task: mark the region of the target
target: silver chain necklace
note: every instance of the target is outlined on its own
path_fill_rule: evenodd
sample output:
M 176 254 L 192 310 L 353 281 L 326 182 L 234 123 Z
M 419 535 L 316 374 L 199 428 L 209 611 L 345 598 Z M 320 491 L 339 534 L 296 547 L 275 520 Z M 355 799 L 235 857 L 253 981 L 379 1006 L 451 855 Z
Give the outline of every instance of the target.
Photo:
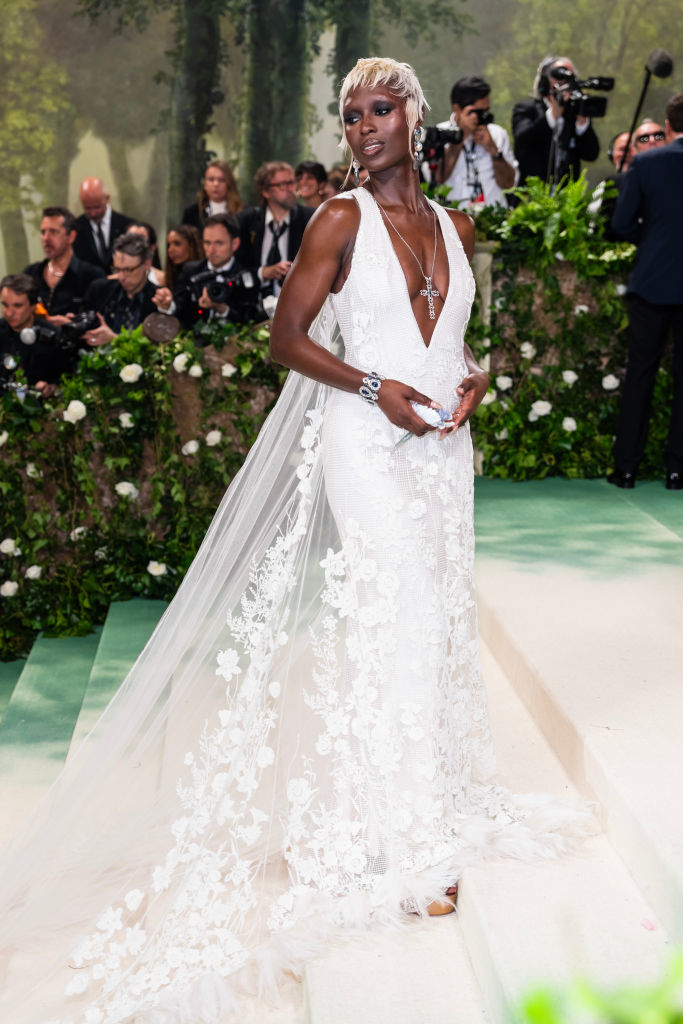
M 370 193 L 383 215 L 391 226 L 400 239 L 412 254 L 425 281 L 426 287 L 420 290 L 420 295 L 426 297 L 428 302 L 429 318 L 434 320 L 436 317 L 433 299 L 440 296 L 439 292 L 433 288 L 432 284 L 437 248 L 437 235 L 436 214 L 434 208 L 431 207 L 434 226 L 434 250 L 431 271 L 429 275 L 425 274 L 423 267 L 413 249 L 400 233 L 386 211 L 373 194 Z

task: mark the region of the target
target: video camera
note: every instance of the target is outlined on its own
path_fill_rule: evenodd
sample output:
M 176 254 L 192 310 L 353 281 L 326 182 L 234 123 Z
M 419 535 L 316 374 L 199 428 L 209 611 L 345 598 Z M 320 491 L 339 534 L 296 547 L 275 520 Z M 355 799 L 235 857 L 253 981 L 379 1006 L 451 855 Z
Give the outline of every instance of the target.
M 567 68 L 558 67 L 552 69 L 551 74 L 555 80 L 564 83 L 565 88 L 557 88 L 550 91 L 550 82 L 546 78 L 547 84 L 544 92 L 542 80 L 539 90 L 541 94 L 552 95 L 560 105 L 577 116 L 595 118 L 604 117 L 607 109 L 607 97 L 587 95 L 583 90 L 588 89 L 606 92 L 613 90 L 615 81 L 613 77 L 595 76 L 582 80 L 578 80 L 575 74 Z
M 247 303 L 253 303 L 254 290 L 257 286 L 252 274 L 247 271 L 238 271 L 233 274 L 219 271 L 205 270 L 189 278 L 188 287 L 194 301 L 198 303 L 204 288 L 213 303 L 225 304 L 232 308 L 239 309 Z

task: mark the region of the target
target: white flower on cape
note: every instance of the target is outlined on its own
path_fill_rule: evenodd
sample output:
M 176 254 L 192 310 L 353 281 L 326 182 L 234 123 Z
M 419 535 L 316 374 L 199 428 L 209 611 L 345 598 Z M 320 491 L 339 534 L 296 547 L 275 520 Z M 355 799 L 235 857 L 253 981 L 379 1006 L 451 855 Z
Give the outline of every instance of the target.
M 75 542 L 85 536 L 87 532 L 87 528 L 84 526 L 80 526 L 73 529 L 70 533 L 70 539 Z
M 137 363 L 134 363 L 123 366 L 119 374 L 121 380 L 126 383 L 136 383 L 143 374 L 143 369 L 141 365 Z
M 497 393 L 495 389 L 492 389 L 485 394 L 480 404 L 483 405 L 487 405 L 493 403 L 497 398 Z
M 521 356 L 525 359 L 532 359 L 536 353 L 535 347 L 529 342 L 523 342 L 520 347 L 520 352 Z
M 175 371 L 181 373 L 185 371 L 189 358 L 187 353 L 182 352 L 177 355 L 173 360 L 172 364 Z
M 564 370 L 562 373 L 562 378 L 565 383 L 571 386 L 578 380 L 578 375 L 575 371 L 571 370 Z
M 234 374 L 238 372 L 237 367 L 230 363 L 225 363 L 222 365 L 221 372 L 222 376 L 228 378 L 232 377 Z
M 165 563 L 152 560 L 150 560 L 147 565 L 147 572 L 153 576 L 161 576 L 167 574 L 167 567 Z
M 9 436 L 8 432 L 5 430 L 1 432 L 0 433 L 0 447 L 4 446 L 8 440 Z
M 223 435 L 221 430 L 214 429 L 209 431 L 206 435 L 205 439 L 207 446 L 212 447 L 218 445 L 222 439 Z
M 218 667 L 216 670 L 216 675 L 220 675 L 228 682 L 234 675 L 238 675 L 241 671 L 239 665 L 239 653 L 234 649 L 227 649 L 229 650 L 219 651 L 217 657 Z
M 504 391 L 508 390 L 512 386 L 513 382 L 512 378 L 506 375 L 498 375 L 495 380 L 496 385 L 499 390 Z
M 203 373 L 203 369 L 200 364 L 195 363 L 190 366 L 188 372 L 189 376 L 196 378 L 202 377 Z
M 131 428 L 134 424 L 131 414 L 127 412 L 121 412 L 118 417 L 121 427 L 125 429 Z
M 196 454 L 199 449 L 199 442 L 194 439 L 187 441 L 182 447 L 180 452 L 184 455 L 192 455 Z
M 532 403 L 531 410 L 538 417 L 549 414 L 552 408 L 552 404 L 545 400 L 537 400 Z
M 87 413 L 86 405 L 81 400 L 71 400 L 66 408 L 63 412 L 63 419 L 66 421 L 74 424 L 85 417 Z
M 40 578 L 42 574 L 42 567 L 36 564 L 34 564 L 26 568 L 24 575 L 26 579 L 35 580 Z
M 0 585 L 0 596 L 5 597 L 11 597 L 15 595 L 18 589 L 18 583 L 15 581 L 7 580 Z
M 609 374 L 602 378 L 602 386 L 604 390 L 609 391 L 613 391 L 619 387 L 619 380 L 614 374 Z
M 18 556 L 21 552 L 19 547 L 18 547 L 14 538 L 4 538 L 0 544 L 0 552 L 7 555 Z
M 136 486 L 132 483 L 128 481 L 120 481 L 115 486 L 115 491 L 119 496 L 129 498 L 134 501 L 138 496 L 139 492 Z
M 577 426 L 576 420 L 572 417 L 565 417 L 562 422 L 562 426 L 564 430 L 568 432 L 572 432 L 576 430 Z

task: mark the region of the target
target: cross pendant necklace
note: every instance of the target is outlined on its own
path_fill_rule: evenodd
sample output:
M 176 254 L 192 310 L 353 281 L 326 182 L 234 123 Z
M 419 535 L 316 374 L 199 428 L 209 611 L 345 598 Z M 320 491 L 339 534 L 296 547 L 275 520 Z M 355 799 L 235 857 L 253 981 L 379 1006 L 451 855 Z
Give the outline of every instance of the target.
M 425 274 L 424 270 L 420 261 L 412 248 L 400 233 L 387 213 L 374 195 L 372 197 L 383 215 L 391 226 L 396 234 L 412 254 L 417 263 L 425 283 L 426 287 L 420 290 L 420 295 L 427 298 L 429 314 L 429 318 L 433 321 L 436 317 L 434 303 L 433 301 L 434 297 L 440 297 L 440 293 L 433 287 L 432 283 L 437 249 L 437 238 L 436 215 L 434 208 L 431 208 L 433 218 L 434 234 L 434 249 L 431 270 L 429 275 Z

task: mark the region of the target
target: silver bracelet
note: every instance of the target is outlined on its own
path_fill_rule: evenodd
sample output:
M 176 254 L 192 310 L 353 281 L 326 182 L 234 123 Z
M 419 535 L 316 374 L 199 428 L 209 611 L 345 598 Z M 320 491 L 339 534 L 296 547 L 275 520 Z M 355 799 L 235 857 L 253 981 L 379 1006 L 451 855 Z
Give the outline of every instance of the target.
M 360 396 L 366 401 L 372 404 L 377 403 L 379 391 L 381 387 L 381 383 L 385 378 L 373 370 L 368 373 L 364 378 L 359 390 Z

